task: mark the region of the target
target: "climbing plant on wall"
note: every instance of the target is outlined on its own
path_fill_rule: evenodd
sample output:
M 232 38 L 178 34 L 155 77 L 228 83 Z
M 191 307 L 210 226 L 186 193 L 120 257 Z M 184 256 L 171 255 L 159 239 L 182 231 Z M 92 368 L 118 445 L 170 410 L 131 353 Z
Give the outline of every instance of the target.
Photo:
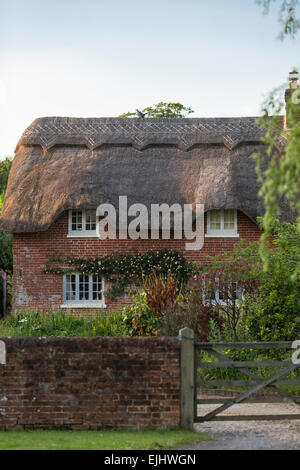
M 111 284 L 108 295 L 112 298 L 123 294 L 127 286 L 134 285 L 141 285 L 143 280 L 154 273 L 158 273 L 166 276 L 170 274 L 174 277 L 179 284 L 183 284 L 187 282 L 191 275 L 192 271 L 192 265 L 185 258 L 182 254 L 174 250 L 166 250 L 148 251 L 144 253 L 120 253 L 94 258 L 89 258 L 65 256 L 56 255 L 50 257 L 46 266 L 42 272 L 62 275 L 76 272 L 82 274 L 95 274 L 104 276 L 107 282 Z

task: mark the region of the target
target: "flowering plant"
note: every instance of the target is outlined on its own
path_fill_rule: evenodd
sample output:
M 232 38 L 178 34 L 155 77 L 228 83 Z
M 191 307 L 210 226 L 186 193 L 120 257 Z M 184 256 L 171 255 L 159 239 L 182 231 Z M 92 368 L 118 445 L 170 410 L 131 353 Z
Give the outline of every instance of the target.
M 127 329 L 130 336 L 156 336 L 158 333 L 158 322 L 159 318 L 148 304 L 147 301 L 147 297 L 145 291 L 132 296 L 132 304 L 124 308 L 122 313 L 123 317 L 123 321 Z
M 110 290 L 106 294 L 108 298 L 114 298 L 123 295 L 127 286 L 136 285 L 142 285 L 144 279 L 150 276 L 154 273 L 162 275 L 167 275 L 171 274 L 178 284 L 183 284 L 187 282 L 191 275 L 192 271 L 192 265 L 186 260 L 182 254 L 174 250 L 165 250 L 149 251 L 142 253 L 134 253 L 114 254 L 101 257 L 89 258 L 65 256 L 51 256 L 43 272 L 46 273 L 59 274 L 74 273 L 102 275 L 111 286 Z

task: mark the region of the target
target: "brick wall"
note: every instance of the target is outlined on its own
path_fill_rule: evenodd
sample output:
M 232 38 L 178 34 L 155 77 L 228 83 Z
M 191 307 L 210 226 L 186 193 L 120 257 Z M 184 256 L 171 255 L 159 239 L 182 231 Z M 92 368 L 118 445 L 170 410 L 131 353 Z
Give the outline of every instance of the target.
M 226 251 L 230 251 L 238 240 L 242 238 L 252 241 L 258 240 L 261 233 L 256 224 L 251 221 L 247 216 L 238 211 L 238 232 L 241 238 L 206 238 L 203 248 L 199 251 L 185 251 L 185 240 L 129 240 L 108 240 L 102 241 L 96 238 L 82 239 L 67 238 L 68 228 L 68 215 L 66 211 L 46 232 L 38 233 L 32 233 L 14 234 L 13 241 L 14 258 L 13 297 L 13 305 L 14 311 L 22 309 L 34 309 L 45 310 L 58 309 L 62 303 L 62 276 L 45 274 L 42 271 L 50 255 L 56 253 L 74 256 L 84 255 L 90 257 L 99 257 L 116 252 L 147 251 L 167 248 L 177 250 L 184 253 L 188 260 L 201 261 L 207 255 L 212 255 Z M 113 303 L 106 300 L 107 309 L 113 309 L 129 302 L 125 299 L 119 299 Z M 86 309 L 77 309 L 74 311 L 84 315 L 89 315 L 94 312 Z
M 6 365 L 0 364 L 0 430 L 31 428 L 58 429 L 91 429 L 118 428 L 131 429 L 173 427 L 178 426 L 180 421 L 180 344 L 178 338 L 159 338 L 0 338 L 6 345 Z

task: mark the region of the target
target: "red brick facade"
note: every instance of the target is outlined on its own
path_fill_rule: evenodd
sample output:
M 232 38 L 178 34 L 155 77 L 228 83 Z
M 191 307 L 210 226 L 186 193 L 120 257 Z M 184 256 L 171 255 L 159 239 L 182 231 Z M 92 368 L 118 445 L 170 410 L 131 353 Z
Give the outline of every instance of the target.
M 0 364 L 0 429 L 92 429 L 115 428 L 133 429 L 175 427 L 180 425 L 180 340 L 176 338 L 107 338 L 0 338 L 6 344 L 6 364 Z
M 62 276 L 42 273 L 49 256 L 54 253 L 72 256 L 80 256 L 97 257 L 116 252 L 121 252 L 157 250 L 167 248 L 182 251 L 189 260 L 200 261 L 207 255 L 212 255 L 226 251 L 230 251 L 235 243 L 242 238 L 252 242 L 259 239 L 261 233 L 256 224 L 249 219 L 244 213 L 238 211 L 237 218 L 239 238 L 206 238 L 203 248 L 199 251 L 185 251 L 185 240 L 150 240 L 108 240 L 102 241 L 97 238 L 68 238 L 68 213 L 64 212 L 47 231 L 39 233 L 28 233 L 14 234 L 13 241 L 14 260 L 13 297 L 13 311 L 29 309 L 50 310 L 59 309 L 62 303 L 63 287 Z M 107 310 L 118 307 L 127 302 L 125 298 L 110 303 L 106 300 Z M 95 313 L 95 310 L 81 309 L 76 309 L 77 312 L 85 315 Z

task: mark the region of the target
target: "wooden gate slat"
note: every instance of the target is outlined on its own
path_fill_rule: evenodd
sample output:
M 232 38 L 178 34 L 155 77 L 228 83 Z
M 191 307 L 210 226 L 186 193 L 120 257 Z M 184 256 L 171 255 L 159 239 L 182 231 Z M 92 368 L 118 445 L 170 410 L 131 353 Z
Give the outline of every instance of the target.
M 291 420 L 295 419 L 299 420 L 300 418 L 300 414 L 279 414 L 277 415 L 227 415 L 215 416 L 211 418 L 210 417 L 210 421 L 244 421 L 277 420 Z M 197 418 L 196 422 L 199 423 L 207 420 L 207 418 L 205 417 L 197 417 Z
M 213 342 L 205 343 L 195 342 L 195 347 L 204 350 L 213 348 L 228 349 L 271 349 L 292 349 L 293 341 L 284 341 L 280 342 L 250 342 L 252 343 L 246 342 Z
M 260 383 L 265 379 L 262 378 L 258 380 L 209 380 L 197 381 L 197 386 L 200 387 L 205 387 L 210 386 L 214 387 L 227 386 L 239 387 L 250 386 Z M 276 381 L 276 385 L 280 386 L 293 385 L 300 385 L 300 380 L 296 379 L 288 379 L 286 380 L 280 380 Z
M 290 363 L 290 361 L 259 361 L 261 362 L 255 361 L 235 361 L 229 360 L 231 361 L 224 361 L 216 362 L 218 361 L 210 362 L 201 362 L 201 367 L 210 368 L 235 368 L 252 367 L 256 368 L 265 367 L 287 367 Z
M 274 396 L 272 397 L 264 396 L 262 397 L 250 397 L 243 402 L 246 403 L 284 403 L 293 402 L 300 403 L 300 395 L 298 398 L 297 396 L 285 397 L 278 396 L 278 397 Z M 228 402 L 231 399 L 227 398 L 205 398 L 201 399 L 197 399 L 195 404 L 220 404 Z

